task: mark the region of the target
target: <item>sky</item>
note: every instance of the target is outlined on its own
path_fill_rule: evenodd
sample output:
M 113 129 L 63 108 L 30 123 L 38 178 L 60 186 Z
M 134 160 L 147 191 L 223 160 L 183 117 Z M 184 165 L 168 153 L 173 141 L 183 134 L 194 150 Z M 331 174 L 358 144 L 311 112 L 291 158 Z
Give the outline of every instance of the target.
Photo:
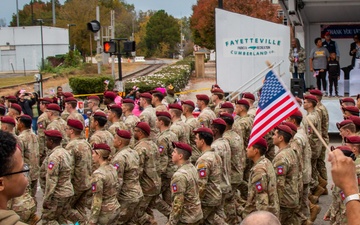
M 180 18 L 184 16 L 190 17 L 192 13 L 192 5 L 196 4 L 197 0 L 124 0 L 129 4 L 133 4 L 136 11 L 143 10 L 141 11 L 154 10 L 158 10 L 163 9 L 169 14 L 177 18 Z M 16 13 L 16 0 L 1 0 L 0 14 L 0 18 L 5 18 L 8 26 L 10 22 L 13 13 Z M 25 4 L 30 4 L 31 0 L 17 0 L 18 4 L 19 10 L 22 9 Z M 59 0 L 63 4 L 65 0 Z M 50 0 L 43 0 L 48 1 Z

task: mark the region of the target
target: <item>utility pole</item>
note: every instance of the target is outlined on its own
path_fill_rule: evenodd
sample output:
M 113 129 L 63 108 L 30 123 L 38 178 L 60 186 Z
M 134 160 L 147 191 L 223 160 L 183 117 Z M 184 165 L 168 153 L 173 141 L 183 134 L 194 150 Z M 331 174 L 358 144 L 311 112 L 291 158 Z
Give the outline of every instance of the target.
M 115 11 L 113 10 L 111 10 L 111 39 L 114 39 L 115 37 Z M 112 63 L 111 62 L 112 73 L 112 77 L 115 79 L 113 80 L 117 79 L 115 77 L 115 64 L 114 59 L 115 59 L 114 55 L 111 55 Z M 120 63 L 121 65 L 121 62 L 117 62 Z
M 19 27 L 19 11 L 18 4 L 18 0 L 16 0 L 16 5 L 17 19 L 17 27 Z
M 101 52 L 100 37 L 100 32 L 96 32 L 98 33 L 95 33 L 95 38 L 97 42 L 97 46 L 96 51 L 98 56 Z M 100 10 L 98 4 L 96 7 L 96 19 L 99 23 L 100 21 Z M 98 74 L 101 74 L 101 62 L 97 62 L 98 68 Z
M 52 0 L 52 10 L 53 22 L 53 26 L 57 25 L 56 24 L 56 20 L 55 7 L 55 0 Z

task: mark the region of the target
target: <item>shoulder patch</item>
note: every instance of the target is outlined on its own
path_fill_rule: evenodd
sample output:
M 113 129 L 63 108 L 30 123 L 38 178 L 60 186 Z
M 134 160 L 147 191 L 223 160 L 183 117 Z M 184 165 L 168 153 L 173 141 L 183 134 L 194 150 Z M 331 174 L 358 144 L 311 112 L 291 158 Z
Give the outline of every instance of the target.
M 260 193 L 264 190 L 263 189 L 261 182 L 260 181 L 256 183 L 255 182 L 256 189 L 258 193 Z
M 343 191 L 340 191 L 340 196 L 342 200 L 343 201 L 344 201 L 346 197 Z
M 164 146 L 159 146 L 158 150 L 159 150 L 160 153 L 163 153 L 164 149 Z
M 117 162 L 115 165 L 114 163 L 114 168 L 117 170 L 119 168 L 119 164 Z
M 92 185 L 92 192 L 96 192 L 96 182 L 93 182 Z
M 197 169 L 205 168 L 205 164 L 204 163 L 200 163 L 199 165 L 198 163 Z
M 277 169 L 277 175 L 283 175 L 284 174 L 283 167 L 284 166 L 278 166 Z
M 52 162 L 51 161 L 48 165 L 48 169 L 52 170 L 54 166 L 54 163 Z
M 176 183 L 175 183 L 173 184 L 172 185 L 172 190 L 175 194 L 178 190 Z
M 38 128 L 42 128 L 40 129 L 44 128 L 43 122 L 39 122 L 38 124 Z
M 199 177 L 202 178 L 206 177 L 206 168 L 203 168 L 198 171 L 199 173 Z

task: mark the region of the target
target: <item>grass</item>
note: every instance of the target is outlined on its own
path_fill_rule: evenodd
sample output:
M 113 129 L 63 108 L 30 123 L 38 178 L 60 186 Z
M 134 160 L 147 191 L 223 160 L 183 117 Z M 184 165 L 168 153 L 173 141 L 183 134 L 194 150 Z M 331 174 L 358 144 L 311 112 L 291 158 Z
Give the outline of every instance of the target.
M 1 78 L 0 81 L 0 88 L 16 85 L 19 85 L 31 82 L 34 82 L 35 80 L 34 76 L 30 75 L 26 76 L 21 76 L 11 77 Z M 43 76 L 43 79 L 46 78 L 53 76 L 51 74 L 47 74 Z

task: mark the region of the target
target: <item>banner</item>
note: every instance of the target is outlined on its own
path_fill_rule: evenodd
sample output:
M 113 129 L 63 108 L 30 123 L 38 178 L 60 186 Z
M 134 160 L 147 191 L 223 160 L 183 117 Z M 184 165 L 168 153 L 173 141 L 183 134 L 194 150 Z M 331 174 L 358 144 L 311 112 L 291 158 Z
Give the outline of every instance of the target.
M 360 24 L 354 24 L 348 25 L 344 24 L 346 25 L 321 25 L 321 36 L 323 39 L 326 32 L 330 32 L 331 37 L 332 39 L 349 38 L 354 38 L 352 37 L 356 34 L 360 34 Z

